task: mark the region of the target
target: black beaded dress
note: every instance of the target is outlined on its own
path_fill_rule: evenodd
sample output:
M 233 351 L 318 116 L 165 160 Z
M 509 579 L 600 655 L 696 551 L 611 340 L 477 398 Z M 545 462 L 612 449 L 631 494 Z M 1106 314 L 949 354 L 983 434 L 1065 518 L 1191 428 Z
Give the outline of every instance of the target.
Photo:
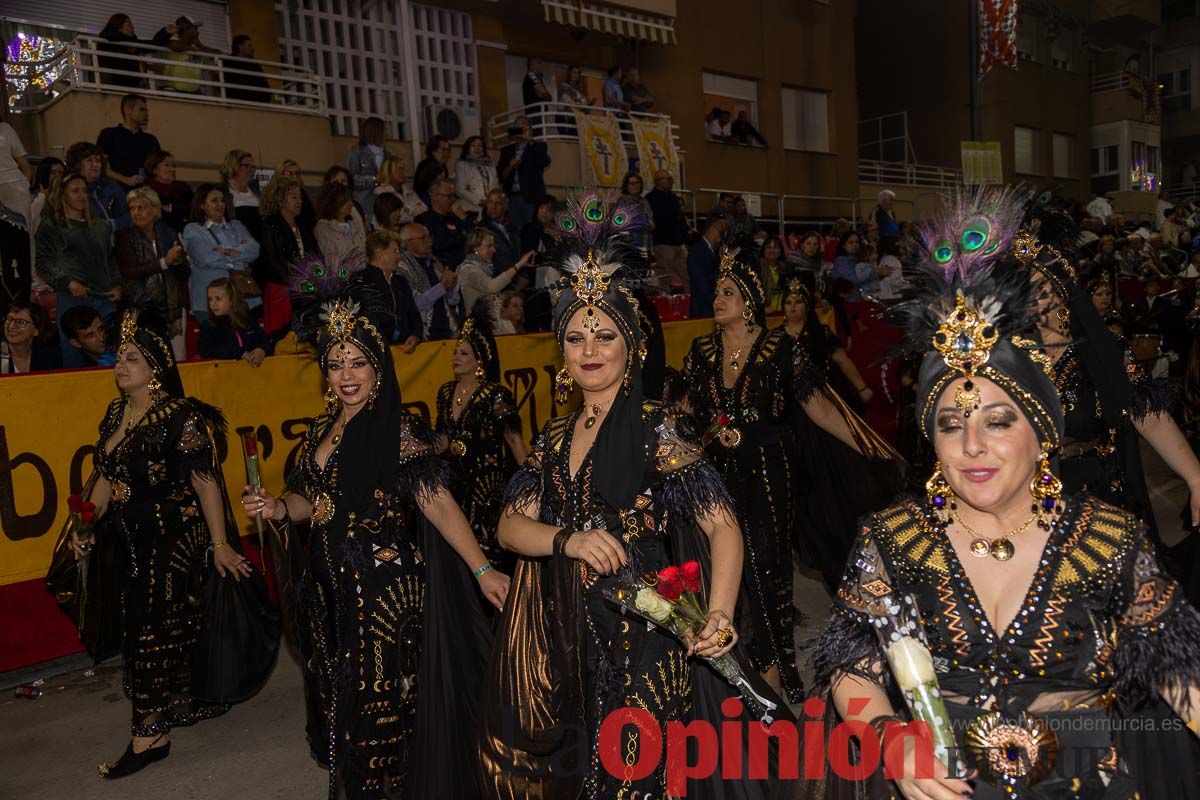
M 1164 573 L 1137 517 L 1093 497 L 1080 494 L 1068 498 L 1064 512 L 1054 525 L 1021 609 L 1003 632 L 986 615 L 958 556 L 936 515 L 912 499 L 865 517 L 815 658 L 818 689 L 826 689 L 837 673 L 851 674 L 885 687 L 897 709 L 903 708 L 870 618 L 911 593 L 922 617 L 938 681 L 960 744 L 968 722 L 992 710 L 1014 719 L 1024 711 L 1041 718 L 1056 735 L 1057 756 L 1045 777 L 1030 786 L 1021 777 L 976 781 L 974 798 L 1107 798 L 1199 797 L 1200 779 L 1194 737 L 1157 696 L 1165 689 L 1196 684 L 1200 677 L 1200 616 L 1184 597 L 1179 585 Z M 889 797 L 878 773 L 864 794 L 833 791 L 833 780 L 824 797 Z M 968 742 L 968 757 L 979 758 Z
M 722 338 L 718 333 L 697 337 L 684 361 L 684 378 L 698 430 L 705 431 L 721 417 L 729 419 L 725 438 L 714 437 L 707 447 L 708 456 L 723 478 L 734 501 L 745 546 L 742 587 L 746 602 L 739 603 L 738 626 L 755 668 L 762 672 L 778 666 L 784 690 L 793 703 L 803 698 L 803 687 L 795 664 L 792 541 L 798 521 L 798 498 L 802 491 L 804 474 L 799 455 L 794 416 L 803 413 L 803 403 L 824 383 L 785 330 L 760 328 L 732 387 L 725 387 L 722 372 L 724 357 Z
M 95 457 L 96 470 L 112 485 L 105 530 L 116 534 L 125 570 L 121 603 L 123 623 L 124 688 L 132 703 L 132 736 L 150 737 L 224 713 L 230 706 L 202 702 L 191 697 L 192 652 L 203 626 L 201 599 L 209 572 L 206 555 L 212 539 L 192 480 L 198 477 L 223 483 L 211 436 L 213 431 L 223 433 L 224 422 L 218 410 L 190 398 L 164 395 L 117 442 L 110 453 L 107 444 L 118 431 L 127 401 L 122 397 L 111 402 L 101 423 Z M 224 507 L 228 537 L 236 540 L 237 531 L 226 499 Z
M 507 388 L 489 381 L 481 381 L 469 398 L 465 400 L 459 416 L 455 418 L 454 399 L 457 381 L 450 381 L 439 389 L 436 403 L 437 411 L 436 432 L 448 438 L 448 449 L 444 455 L 454 472 L 454 495 L 467 518 L 486 557 L 500 572 L 510 573 L 514 561 L 512 553 L 503 549 L 496 540 L 496 528 L 503 505 L 503 493 L 517 467 L 507 447 L 505 436 L 508 432 L 521 433 L 521 423 L 512 394 Z

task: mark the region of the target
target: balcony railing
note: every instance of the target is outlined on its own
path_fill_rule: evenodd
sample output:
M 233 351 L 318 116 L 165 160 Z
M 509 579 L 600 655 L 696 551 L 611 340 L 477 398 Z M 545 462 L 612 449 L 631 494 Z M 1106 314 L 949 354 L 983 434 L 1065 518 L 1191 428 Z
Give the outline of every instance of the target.
M 602 107 L 574 105 L 563 103 L 549 102 L 516 108 L 491 118 L 488 123 L 488 134 L 492 145 L 498 147 L 512 140 L 508 132 L 518 118 L 524 116 L 529 119 L 535 140 L 544 141 L 579 141 L 574 112 L 578 110 L 594 115 L 615 114 L 623 143 L 629 149 L 636 148 L 631 119 L 653 121 L 666 120 L 669 125 L 673 142 L 679 152 L 678 125 L 672 122 L 669 115 L 637 112 L 619 112 Z
M 33 111 L 45 106 L 61 95 L 74 89 L 103 90 L 226 105 L 253 107 L 283 107 L 289 111 L 325 115 L 321 79 L 310 70 L 274 62 L 233 57 L 225 54 L 188 52 L 186 62 L 166 48 L 149 45 L 120 43 L 129 53 L 100 49 L 108 42 L 94 37 L 81 35 L 54 57 L 41 61 L 18 61 L 5 64 L 10 95 L 20 86 L 20 91 L 12 108 L 16 111 Z M 265 78 L 273 84 L 267 88 L 240 83 L 235 76 Z M 257 99 L 229 97 L 230 91 L 257 95 Z M 264 72 L 242 69 L 245 64 L 262 65 Z M 236 59 L 237 67 L 226 64 Z
M 952 188 L 962 185 L 962 170 L 957 169 L 908 163 L 867 160 L 860 160 L 858 174 L 861 183 L 934 188 Z

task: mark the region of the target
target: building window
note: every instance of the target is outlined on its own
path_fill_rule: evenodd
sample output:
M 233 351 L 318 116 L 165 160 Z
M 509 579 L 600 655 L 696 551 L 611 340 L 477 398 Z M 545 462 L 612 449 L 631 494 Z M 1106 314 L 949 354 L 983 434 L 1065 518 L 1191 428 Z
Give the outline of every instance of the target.
M 1040 160 L 1038 156 L 1038 147 L 1039 133 L 1036 129 L 1021 127 L 1014 127 L 1014 172 L 1021 174 L 1040 174 Z
M 1018 20 L 1016 36 L 1016 47 L 1019 60 L 1023 61 L 1038 62 L 1037 56 L 1039 32 L 1038 19 L 1027 14 L 1021 14 Z
M 1118 170 L 1119 156 L 1119 145 L 1109 145 L 1104 147 L 1091 148 L 1091 191 L 1103 194 L 1110 191 L 1117 191 L 1120 187 L 1120 179 Z
M 1171 112 L 1186 111 L 1191 109 L 1190 67 L 1164 73 L 1158 75 L 1158 82 L 1162 87 L 1162 107 L 1165 112 Z
M 1056 34 L 1051 41 L 1050 56 L 1052 65 L 1059 69 L 1071 71 L 1073 66 L 1076 47 L 1076 31 L 1056 28 Z
M 830 152 L 828 121 L 828 94 L 825 92 L 783 87 L 782 94 L 783 142 L 785 149 L 821 152 Z
M 1053 159 L 1052 168 L 1054 177 L 1070 178 L 1074 177 L 1073 170 L 1073 164 L 1075 137 L 1067 134 L 1054 133 L 1052 141 L 1052 155 Z
M 703 81 L 704 120 L 711 136 L 713 127 L 708 124 L 716 109 L 729 112 L 732 120 L 736 120 L 741 112 L 745 112 L 751 123 L 757 128 L 758 124 L 757 111 L 757 82 L 716 73 L 703 72 Z

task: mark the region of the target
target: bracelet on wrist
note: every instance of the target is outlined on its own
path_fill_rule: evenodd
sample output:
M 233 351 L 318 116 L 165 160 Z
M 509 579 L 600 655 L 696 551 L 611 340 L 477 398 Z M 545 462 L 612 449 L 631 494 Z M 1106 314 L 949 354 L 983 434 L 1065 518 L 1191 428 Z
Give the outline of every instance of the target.
M 493 566 L 490 561 L 480 567 L 472 571 L 473 577 L 478 578 L 488 572 L 493 570 Z
M 212 546 L 214 550 L 218 549 L 223 546 L 227 546 L 227 540 L 223 539 L 219 541 L 213 542 Z
M 875 731 L 881 745 L 884 744 L 885 732 L 887 725 L 894 723 L 904 724 L 904 720 L 896 714 L 886 714 L 875 717 L 871 720 L 869 724 Z
M 553 553 L 565 555 L 565 547 L 567 542 L 574 532 L 570 528 L 563 527 L 555 534 L 553 542 Z

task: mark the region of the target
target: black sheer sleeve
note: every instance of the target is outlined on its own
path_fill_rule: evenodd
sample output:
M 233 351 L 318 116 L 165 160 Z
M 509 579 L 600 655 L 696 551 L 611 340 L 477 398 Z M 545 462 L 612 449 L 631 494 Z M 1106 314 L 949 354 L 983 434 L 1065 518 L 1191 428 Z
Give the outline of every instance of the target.
M 452 478 L 449 464 L 435 452 L 435 436 L 432 430 L 414 416 L 408 414 L 403 423 L 403 431 L 397 476 L 397 493 L 403 497 L 412 497 L 420 506 L 432 499 L 438 493 L 449 490 Z
M 1132 353 L 1127 349 L 1125 353 L 1126 374 L 1133 388 L 1129 412 L 1132 419 L 1137 422 L 1143 421 L 1146 417 L 1159 414 L 1170 414 L 1173 404 L 1173 394 L 1169 382 L 1164 378 L 1154 378 L 1146 368 L 1135 359 Z
M 503 501 L 505 508 L 512 506 L 523 506 L 530 503 L 541 505 L 543 493 L 542 467 L 548 445 L 545 428 L 534 442 L 526 460 L 513 475 L 505 490 Z
M 522 430 L 522 424 L 513 395 L 507 388 L 499 387 L 495 393 L 492 406 L 492 412 L 502 431 L 520 434 Z

